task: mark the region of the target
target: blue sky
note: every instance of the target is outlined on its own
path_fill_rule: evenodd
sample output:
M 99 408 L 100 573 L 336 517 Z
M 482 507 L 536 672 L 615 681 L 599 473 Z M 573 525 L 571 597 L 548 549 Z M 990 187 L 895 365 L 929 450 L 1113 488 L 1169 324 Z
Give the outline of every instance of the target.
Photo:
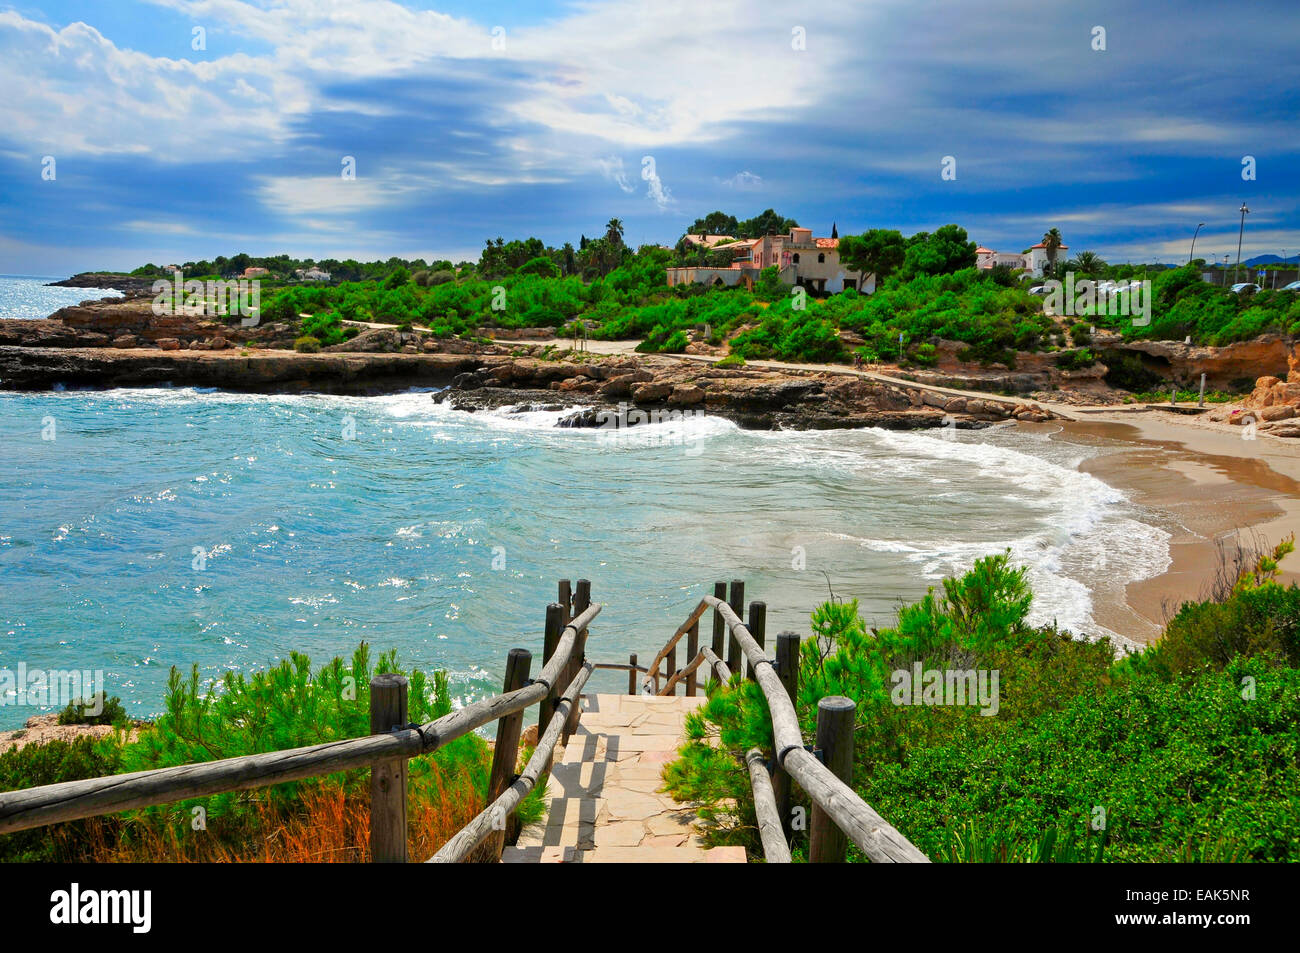
M 248 253 L 322 257 L 476 258 L 485 238 L 536 236 L 554 245 L 599 233 L 612 215 L 625 221 L 627 241 L 671 244 L 697 216 L 718 208 L 746 218 L 770 206 L 823 234 L 887 227 L 913 232 L 955 221 L 988 247 L 1019 252 L 1055 225 L 1072 251 L 1095 250 L 1111 261 L 1185 261 L 1198 222 L 1197 256 L 1236 255 L 1239 205 L 1249 204 L 1243 256 L 1300 252 L 1300 16 L 1294 3 L 1160 3 L 926 2 L 709 3 L 705 0 L 584 3 L 349 0 L 0 0 L 0 273 L 57 274 Z M 356 179 L 340 177 L 344 155 L 356 158 Z M 955 179 L 941 177 L 944 156 L 955 158 Z M 41 177 L 46 156 L 54 157 L 54 179 Z M 207 48 L 192 49 L 200 28 Z

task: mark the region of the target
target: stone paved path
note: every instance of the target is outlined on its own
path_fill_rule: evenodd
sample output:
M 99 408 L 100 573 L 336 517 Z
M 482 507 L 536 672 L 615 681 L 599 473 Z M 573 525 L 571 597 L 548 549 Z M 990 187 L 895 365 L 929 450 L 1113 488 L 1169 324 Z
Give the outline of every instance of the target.
M 706 848 L 693 825 L 694 811 L 661 792 L 663 766 L 674 758 L 683 738 L 684 718 L 703 698 L 598 694 L 584 697 L 580 727 L 562 753 L 558 752 L 548 787 L 549 814 L 545 821 L 524 828 L 516 847 L 505 849 L 504 862 L 652 863 L 746 862 L 743 847 Z

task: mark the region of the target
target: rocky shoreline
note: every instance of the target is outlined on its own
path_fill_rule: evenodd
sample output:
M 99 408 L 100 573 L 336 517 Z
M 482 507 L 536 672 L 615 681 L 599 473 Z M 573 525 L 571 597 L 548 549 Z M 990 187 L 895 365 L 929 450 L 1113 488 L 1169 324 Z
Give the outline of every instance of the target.
M 111 273 L 88 272 L 78 274 L 63 280 L 48 282 L 46 286 L 57 287 L 107 289 L 120 291 L 128 297 L 151 294 L 154 281 L 158 279 L 153 276 L 145 277 Z
M 351 339 L 308 354 L 293 350 L 298 322 L 284 321 L 250 326 L 215 313 L 155 315 L 150 296 L 137 296 L 81 302 L 42 320 L 0 320 L 0 390 L 43 390 L 57 387 L 196 386 L 250 392 L 390 393 L 413 388 L 438 388 L 437 400 L 469 413 L 510 408 L 560 410 L 559 425 L 585 427 L 635 424 L 654 414 L 700 412 L 724 416 L 747 428 L 978 428 L 1002 421 L 1042 422 L 1055 417 L 1044 405 L 1116 403 L 1118 395 L 1104 380 L 1109 368 L 1102 361 L 1077 370 L 1060 368 L 1053 353 L 1018 354 L 1014 370 L 960 361 L 961 344 L 939 341 L 935 366 L 898 371 L 887 381 L 841 369 L 714 365 L 721 352 L 694 341 L 686 350 L 692 360 L 658 355 L 578 353 L 537 340 L 545 329 L 502 330 L 491 339 L 440 339 L 423 329 L 359 326 Z M 1257 374 L 1286 374 L 1291 344 L 1275 336 L 1215 349 L 1170 342 L 1122 341 L 1118 335 L 1098 331 L 1091 346 L 1100 354 L 1137 358 L 1153 373 L 1191 382 L 1203 372 L 1211 389 Z M 1273 428 L 1288 411 L 1270 408 L 1261 421 Z M 63 283 L 92 283 L 103 275 L 81 275 Z
M 702 362 L 684 362 L 657 356 L 613 356 L 554 361 L 525 358 L 484 358 L 480 366 L 457 375 L 434 399 L 460 410 L 570 411 L 558 418 L 558 427 L 603 427 L 626 426 L 701 412 L 728 418 L 747 429 L 826 429 L 871 427 L 913 429 L 947 426 L 972 430 L 1012 418 L 1032 423 L 1051 419 L 1053 414 L 1035 403 L 1018 399 L 965 397 L 865 379 L 852 374 L 808 371 L 716 367 Z

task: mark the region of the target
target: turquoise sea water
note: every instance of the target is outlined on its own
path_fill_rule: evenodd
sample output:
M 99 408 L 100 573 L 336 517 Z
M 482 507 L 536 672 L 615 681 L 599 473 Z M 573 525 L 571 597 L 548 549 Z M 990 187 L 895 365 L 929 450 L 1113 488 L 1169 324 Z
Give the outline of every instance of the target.
M 319 663 L 366 640 L 378 650 L 396 647 L 405 664 L 448 669 L 461 700 L 497 690 L 507 650 L 521 644 L 539 654 L 545 607 L 560 577 L 592 579 L 594 600 L 608 604 L 593 631 L 588 654 L 601 661 L 649 660 L 714 579 L 745 578 L 748 597 L 768 602 L 769 631 L 808 631 L 808 612 L 829 592 L 861 599 L 867 619 L 880 625 L 942 576 L 1004 547 L 1029 566 L 1038 597 L 1035 615 L 1092 635 L 1092 592 L 1102 576 L 1116 584 L 1160 572 L 1168 562 L 1168 536 L 1114 490 L 1074 468 L 1088 450 L 1011 428 L 953 435 L 873 431 L 747 432 L 717 417 L 639 428 L 623 434 L 554 428 L 554 414 L 463 414 L 435 404 L 427 392 L 380 397 L 272 396 L 157 389 L 0 395 L 0 667 L 99 669 L 135 717 L 158 712 L 169 668 L 197 663 L 203 676 L 262 667 L 297 649 Z M 15 727 L 40 710 L 9 696 L 0 707 L 0 729 Z M 595 688 L 617 691 L 625 674 L 597 673 Z
M 46 317 L 61 308 L 79 303 L 84 300 L 121 296 L 118 291 L 107 289 L 48 287 L 47 282 L 61 279 L 53 277 L 22 276 L 0 275 L 0 319 L 9 318 L 33 319 Z

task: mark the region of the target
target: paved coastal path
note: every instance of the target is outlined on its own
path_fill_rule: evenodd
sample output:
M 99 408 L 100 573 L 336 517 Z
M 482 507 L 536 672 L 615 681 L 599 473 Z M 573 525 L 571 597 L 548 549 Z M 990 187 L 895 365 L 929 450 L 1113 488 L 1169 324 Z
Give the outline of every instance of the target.
M 686 714 L 705 701 L 704 697 L 597 694 L 584 696 L 579 728 L 556 758 L 548 786 L 548 818 L 523 830 L 516 847 L 504 849 L 503 862 L 633 863 L 745 863 L 743 847 L 706 848 L 694 825 L 694 812 L 662 792 L 661 772 L 683 742 L 683 730 Z

